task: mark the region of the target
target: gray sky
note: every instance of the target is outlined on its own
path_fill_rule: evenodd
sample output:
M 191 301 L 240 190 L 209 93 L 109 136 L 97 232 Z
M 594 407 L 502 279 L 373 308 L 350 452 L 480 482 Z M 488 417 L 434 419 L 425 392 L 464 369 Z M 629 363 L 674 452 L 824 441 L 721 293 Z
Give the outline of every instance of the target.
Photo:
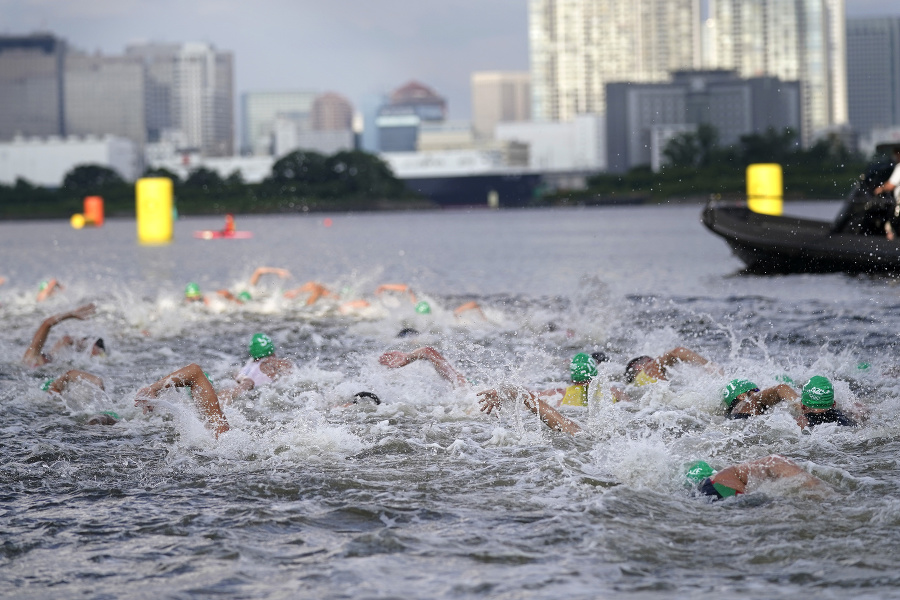
M 356 106 L 368 95 L 386 93 L 413 78 L 423 82 L 448 99 L 451 119 L 468 119 L 470 112 L 469 76 L 475 70 L 528 70 L 527 0 L 265 0 L 0 0 L 0 34 L 23 34 L 44 30 L 60 36 L 79 49 L 120 55 L 128 43 L 136 41 L 173 42 L 204 41 L 235 55 L 236 92 L 297 89 L 338 92 L 348 97 Z M 887 15 L 900 16 L 900 0 L 846 0 L 848 17 Z

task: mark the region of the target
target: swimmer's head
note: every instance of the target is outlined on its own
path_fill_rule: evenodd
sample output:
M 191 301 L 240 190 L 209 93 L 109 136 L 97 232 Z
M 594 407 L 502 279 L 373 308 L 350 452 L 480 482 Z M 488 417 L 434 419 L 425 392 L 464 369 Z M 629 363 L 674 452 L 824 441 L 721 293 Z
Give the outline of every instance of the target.
M 415 312 L 419 314 L 431 314 L 431 308 L 428 302 L 424 301 L 419 301 L 415 306 Z
M 274 345 L 270 338 L 265 333 L 255 333 L 252 337 L 248 347 L 249 354 L 253 359 L 258 360 L 271 355 L 275 353 Z
M 380 405 L 381 401 L 379 397 L 375 394 L 371 392 L 367 391 L 362 391 L 354 394 L 352 401 L 353 404 L 357 404 L 361 400 L 368 400 L 372 401 L 376 405 Z
M 707 462 L 701 460 L 690 463 L 686 466 L 685 475 L 690 482 L 694 484 L 698 484 L 707 478 L 712 476 L 715 472 Z
M 238 300 L 242 302 L 248 302 L 252 300 L 252 298 L 251 294 L 247 291 L 241 291 L 237 296 Z
M 834 389 L 830 380 L 822 376 L 813 376 L 803 387 L 801 399 L 801 404 L 806 407 L 814 409 L 827 409 L 834 406 Z
M 740 395 L 747 393 L 760 390 L 755 383 L 748 380 L 742 379 L 733 379 L 722 391 L 722 400 L 726 408 L 731 408 Z
M 598 364 L 609 361 L 609 358 L 607 354 L 601 351 L 597 351 L 590 354 L 594 361 Z
M 46 380 L 41 384 L 41 388 L 40 388 L 42 391 L 49 392 L 51 387 L 55 380 L 51 378 Z
M 184 294 L 186 299 L 197 299 L 201 297 L 201 292 L 199 286 L 195 282 L 191 282 L 186 285 Z
M 638 374 L 648 364 L 653 361 L 653 358 L 645 355 L 634 358 L 629 361 L 626 366 L 624 375 L 627 383 L 633 383 Z
M 90 338 L 86 337 L 80 339 L 75 342 L 75 348 L 79 351 L 89 351 L 91 356 L 106 356 L 106 349 L 105 344 L 102 338 Z
M 419 331 L 415 329 L 407 327 L 402 329 L 397 335 L 398 338 L 411 337 L 419 335 Z
M 584 383 L 589 381 L 598 374 L 597 365 L 596 361 L 589 355 L 585 353 L 578 353 L 572 358 L 570 366 L 570 374 L 572 383 Z
M 102 412 L 92 416 L 87 423 L 89 425 L 115 425 L 120 419 L 119 415 L 112 411 L 102 411 Z

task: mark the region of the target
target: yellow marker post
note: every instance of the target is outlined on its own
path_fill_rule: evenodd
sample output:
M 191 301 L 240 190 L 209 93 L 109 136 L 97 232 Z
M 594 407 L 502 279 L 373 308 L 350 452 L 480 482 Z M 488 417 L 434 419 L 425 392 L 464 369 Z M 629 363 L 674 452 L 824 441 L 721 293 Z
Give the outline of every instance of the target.
M 783 178 L 781 165 L 772 163 L 749 164 L 746 174 L 748 207 L 754 212 L 771 215 L 781 215 L 783 211 Z
M 138 241 L 143 245 L 165 244 L 171 241 L 173 236 L 173 221 L 172 217 L 173 195 L 173 184 L 171 179 L 162 177 L 140 178 L 136 183 L 136 208 Z

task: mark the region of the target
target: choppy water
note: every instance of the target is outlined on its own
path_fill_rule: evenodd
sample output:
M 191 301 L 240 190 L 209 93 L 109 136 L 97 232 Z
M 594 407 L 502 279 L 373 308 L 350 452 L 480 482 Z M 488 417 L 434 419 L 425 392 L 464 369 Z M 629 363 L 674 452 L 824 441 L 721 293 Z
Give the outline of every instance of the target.
M 743 276 L 724 243 L 701 228 L 697 206 L 576 210 L 339 215 L 325 228 L 322 216 L 238 217 L 238 227 L 256 233 L 251 241 L 192 240 L 192 230 L 220 227 L 219 219 L 185 219 L 176 224 L 176 242 L 163 248 L 138 247 L 133 222 L 113 220 L 100 230 L 73 231 L 65 222 L 0 224 L 0 328 L 0 595 L 23 597 L 176 597 L 445 598 L 741 597 L 900 598 L 899 379 L 885 374 L 897 361 L 900 290 L 893 279 L 837 275 Z M 630 356 L 660 353 L 679 344 L 692 347 L 724 366 L 723 377 L 684 367 L 667 383 L 650 387 L 634 402 L 567 410 L 587 431 L 576 437 L 548 432 L 528 411 L 506 407 L 499 419 L 479 413 L 475 392 L 507 381 L 536 388 L 563 385 L 572 353 L 604 349 L 613 359 L 601 369 L 602 379 L 617 378 Z M 166 408 L 146 417 L 132 406 L 136 390 L 178 367 L 196 361 L 222 386 L 244 360 L 248 337 L 257 330 L 270 332 L 281 354 L 299 365 L 290 378 L 254 392 L 225 410 L 234 429 L 215 441 L 180 392 L 165 394 Z M 749 422 L 727 422 L 717 414 L 720 387 L 735 375 L 771 385 L 783 373 L 799 381 L 815 373 L 834 378 L 839 404 L 862 402 L 873 416 L 861 430 L 841 431 L 824 426 L 802 435 L 784 408 Z M 718 467 L 773 453 L 787 455 L 827 482 L 831 491 L 823 498 L 771 483 L 735 500 L 709 505 L 684 490 L 682 464 L 702 457 Z M 99 308 L 93 320 L 60 323 L 50 336 L 101 334 L 111 350 L 106 359 L 77 354 L 33 371 L 20 365 L 21 355 L 42 318 L 93 300 Z M 309 280 L 319 280 L 348 299 L 368 297 L 379 283 L 406 282 L 432 304 L 432 316 L 416 315 L 407 301 L 388 299 L 357 316 L 341 315 L 334 299 L 308 308 L 279 292 Z M 437 347 L 476 384 L 458 391 L 421 363 L 390 371 L 376 362 L 382 351 L 427 345 Z M 285 283 L 266 278 L 246 307 L 215 301 L 205 308 L 181 303 L 183 285 L 196 280 L 209 296 L 219 287 L 241 292 L 255 266 L 287 267 L 294 277 Z M 107 394 L 78 390 L 59 401 L 39 390 L 42 380 L 79 367 L 104 377 Z M 41 305 L 34 302 L 38 281 L 59 278 L 66 289 Z M 482 305 L 489 320 L 453 318 L 452 307 L 472 299 Z M 100 410 L 114 410 L 124 419 L 113 427 L 88 427 L 86 418 Z M 385 404 L 342 406 L 360 389 L 376 392 Z M 838 207 L 812 204 L 791 209 L 828 218 Z M 398 340 L 398 330 L 412 326 L 422 334 Z

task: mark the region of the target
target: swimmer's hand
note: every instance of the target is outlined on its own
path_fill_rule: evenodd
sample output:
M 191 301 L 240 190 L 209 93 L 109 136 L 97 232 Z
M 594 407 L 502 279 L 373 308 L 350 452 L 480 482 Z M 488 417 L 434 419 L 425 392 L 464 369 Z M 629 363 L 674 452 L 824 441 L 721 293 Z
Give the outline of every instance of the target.
M 96 309 L 95 304 L 91 303 L 77 308 L 63 315 L 62 318 L 73 318 L 83 320 L 94 315 Z
M 156 398 L 157 394 L 149 386 L 140 389 L 136 395 L 134 405 L 142 409 L 143 414 L 153 413 L 154 407 L 150 401 Z
M 379 363 L 390 368 L 397 368 L 405 366 L 414 360 L 411 354 L 400 351 L 390 351 L 383 353 L 379 359 Z
M 479 396 L 479 402 L 481 405 L 481 411 L 490 414 L 495 409 L 499 409 L 506 397 L 505 393 L 496 389 L 489 389 L 477 393 L 476 395 Z

